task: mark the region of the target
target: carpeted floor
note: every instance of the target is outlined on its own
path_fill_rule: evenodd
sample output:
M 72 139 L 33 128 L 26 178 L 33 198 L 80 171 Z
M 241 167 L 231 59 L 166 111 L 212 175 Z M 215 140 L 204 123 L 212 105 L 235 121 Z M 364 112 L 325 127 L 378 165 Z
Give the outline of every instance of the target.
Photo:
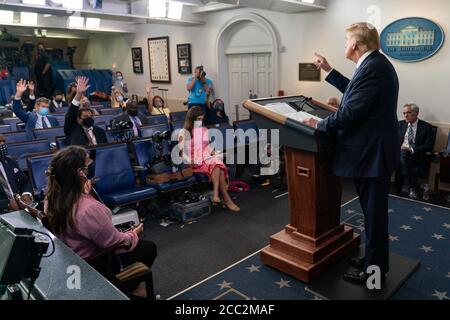
M 390 244 L 392 252 L 414 259 L 421 260 L 421 266 L 398 292 L 394 295 L 393 299 L 405 299 L 448 300 L 450 295 L 450 209 L 419 202 L 391 196 L 389 205 L 390 223 Z M 206 281 L 174 297 L 176 299 L 225 299 L 229 300 L 246 299 L 271 299 L 296 300 L 313 299 L 317 298 L 305 291 L 305 284 L 263 264 L 260 260 L 258 252 Z M 354 227 L 357 232 L 363 232 L 363 218 L 358 200 L 354 200 L 342 207 L 341 216 L 344 222 Z
M 158 256 L 153 267 L 155 291 L 164 300 L 214 274 L 267 245 L 269 237 L 283 228 L 289 222 L 288 197 L 281 192 L 273 192 L 272 186 L 264 188 L 257 184 L 253 184 L 250 192 L 242 194 L 233 194 L 236 199 L 236 203 L 242 208 L 240 213 L 231 213 L 222 209 L 214 209 L 212 214 L 192 224 L 184 224 L 174 223 L 166 227 L 161 226 L 159 220 L 151 219 L 146 220 L 144 237 L 155 242 L 158 248 Z M 351 182 L 345 182 L 342 200 L 346 202 L 355 197 L 354 187 Z

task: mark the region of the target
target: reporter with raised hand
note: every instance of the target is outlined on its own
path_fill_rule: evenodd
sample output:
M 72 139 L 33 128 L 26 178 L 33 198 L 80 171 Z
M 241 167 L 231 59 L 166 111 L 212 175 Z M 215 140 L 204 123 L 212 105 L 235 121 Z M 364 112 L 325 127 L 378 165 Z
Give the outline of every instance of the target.
M 90 86 L 88 78 L 84 77 L 78 77 L 76 80 L 76 94 L 72 101 L 66 116 L 64 127 L 64 131 L 66 136 L 68 145 L 73 145 L 90 146 L 103 143 L 107 143 L 107 139 L 105 130 L 99 127 L 94 125 L 94 110 L 88 107 L 80 107 L 83 96 Z
M 49 100 L 46 98 L 38 98 L 36 101 L 34 111 L 30 112 L 26 112 L 23 108 L 21 101 L 24 93 L 30 85 L 26 80 L 21 79 L 16 86 L 16 92 L 13 103 L 13 111 L 17 117 L 25 123 L 25 130 L 27 134 L 27 139 L 32 141 L 33 137 L 33 129 L 42 129 L 54 127 L 59 126 L 58 120 L 54 117 L 49 115 Z

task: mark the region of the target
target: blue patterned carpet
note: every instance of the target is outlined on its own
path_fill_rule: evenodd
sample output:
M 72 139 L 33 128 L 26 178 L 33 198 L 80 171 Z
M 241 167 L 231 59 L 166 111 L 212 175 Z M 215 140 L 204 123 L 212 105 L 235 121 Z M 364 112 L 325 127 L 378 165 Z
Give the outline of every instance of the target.
M 450 209 L 391 196 L 389 200 L 390 228 L 390 247 L 392 251 L 400 255 L 419 260 L 422 264 L 394 296 L 393 299 L 450 300 Z M 172 298 L 176 300 L 210 300 L 214 299 L 229 300 L 255 299 L 260 300 L 305 300 L 318 299 L 305 290 L 305 284 L 285 274 L 264 265 L 261 261 L 258 252 L 184 292 Z M 359 203 L 357 199 L 343 206 L 341 212 L 342 220 L 360 233 L 364 231 L 363 224 L 363 217 Z M 362 241 L 365 241 L 363 232 Z

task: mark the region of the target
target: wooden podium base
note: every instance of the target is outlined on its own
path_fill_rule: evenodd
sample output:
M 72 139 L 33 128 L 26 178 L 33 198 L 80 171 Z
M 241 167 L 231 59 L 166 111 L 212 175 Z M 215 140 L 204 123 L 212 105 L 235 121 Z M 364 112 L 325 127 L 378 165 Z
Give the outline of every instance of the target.
M 309 283 L 334 264 L 338 260 L 347 255 L 352 251 L 359 247 L 360 241 L 360 236 L 354 233 L 351 228 L 342 224 L 316 239 L 304 235 L 300 233 L 294 228 L 289 225 L 282 231 L 270 237 L 270 244 L 261 251 L 261 258 L 264 263 L 289 275 L 306 283 Z

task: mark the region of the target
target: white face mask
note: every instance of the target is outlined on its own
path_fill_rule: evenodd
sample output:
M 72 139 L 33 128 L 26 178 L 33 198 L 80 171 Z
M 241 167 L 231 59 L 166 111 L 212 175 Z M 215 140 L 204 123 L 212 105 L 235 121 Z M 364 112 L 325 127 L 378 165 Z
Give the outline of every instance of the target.
M 201 121 L 194 121 L 194 127 L 198 128 L 203 126 L 203 122 Z

